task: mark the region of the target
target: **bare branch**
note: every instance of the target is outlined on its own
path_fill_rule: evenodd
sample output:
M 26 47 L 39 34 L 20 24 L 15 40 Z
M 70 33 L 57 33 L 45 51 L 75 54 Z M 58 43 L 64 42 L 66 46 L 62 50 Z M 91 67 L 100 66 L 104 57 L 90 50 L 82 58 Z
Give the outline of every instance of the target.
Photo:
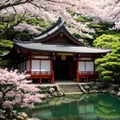
M 7 9 L 5 8 L 16 6 L 22 4 L 29 3 L 33 0 L 23 0 L 25 1 L 19 0 L 17 0 L 12 3 L 8 2 L 8 4 L 2 5 L 0 6 L 0 10 Z
M 17 20 L 17 22 L 12 26 L 11 27 L 11 28 L 18 25 L 23 19 L 24 21 L 25 16 L 27 12 L 27 10 L 25 10 L 23 14 L 19 20 Z

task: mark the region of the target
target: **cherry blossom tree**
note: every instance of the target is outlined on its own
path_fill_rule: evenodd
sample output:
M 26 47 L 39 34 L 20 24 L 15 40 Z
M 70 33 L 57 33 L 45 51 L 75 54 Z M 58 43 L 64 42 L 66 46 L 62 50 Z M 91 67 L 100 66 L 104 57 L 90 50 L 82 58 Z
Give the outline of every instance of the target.
M 84 15 L 93 17 L 98 20 L 104 22 L 109 22 L 115 24 L 115 29 L 120 29 L 120 0 L 91 0 L 91 2 L 86 4 L 88 5 L 87 6 L 84 12 L 83 13 Z M 88 1 L 90 0 L 85 0 Z
M 4 1 L 6 0 L 0 0 L 2 1 L 0 4 L 1 16 L 4 15 L 9 12 L 10 14 L 21 13 L 25 13 L 22 11 L 27 11 L 27 17 L 38 17 L 42 18 L 48 22 L 53 21 L 51 22 L 55 22 L 58 17 L 62 17 L 62 18 L 66 23 L 66 25 L 71 32 L 72 33 L 78 33 L 80 36 L 89 38 L 93 38 L 93 36 L 89 33 L 93 33 L 95 32 L 94 29 L 88 27 L 89 22 L 81 23 L 83 22 L 77 22 L 76 19 L 78 17 L 81 15 L 83 15 L 87 17 L 93 17 L 95 20 L 100 21 L 110 22 L 114 24 L 115 24 L 115 28 L 119 29 L 120 27 L 120 13 L 119 15 L 120 9 L 120 4 L 119 0 L 76 0 L 72 1 L 74 0 L 10 0 Z M 15 26 L 15 30 L 19 30 L 23 28 L 24 30 L 24 27 L 20 27 L 18 26 L 22 24 L 17 24 L 13 26 Z M 26 23 L 24 23 L 24 26 L 27 27 Z M 30 29 L 36 29 L 34 25 L 34 28 L 32 28 Z M 37 32 L 39 31 L 35 31 L 33 30 L 33 32 Z M 72 11 L 72 15 L 71 13 L 70 11 Z M 22 21 L 18 22 L 19 23 Z M 37 28 L 38 30 L 38 25 Z
M 25 19 L 27 15 L 28 17 L 27 12 L 25 9 L 22 13 L 19 12 L 18 14 L 16 9 L 15 6 L 22 5 L 26 3 L 30 3 L 32 1 L 30 0 L 1 0 L 0 5 L 0 12 L 1 10 L 0 14 L 1 12 L 0 17 L 0 19 L 1 17 L 0 22 L 3 23 L 2 25 L 1 36 L 2 36 L 6 38 L 7 34 L 5 33 L 9 32 L 10 29 L 13 29 L 13 27 L 19 25 L 24 19 L 25 21 Z M 13 12 L 10 11 L 12 10 Z
M 28 3 L 32 3 L 33 0 L 1 0 L 0 5 L 0 10 L 10 7 L 11 7 L 23 4 Z
M 70 28 L 72 32 L 79 32 L 80 35 L 84 35 L 84 37 L 88 33 L 94 32 L 94 30 L 87 27 L 87 23 L 76 22 L 75 18 L 79 16 L 79 15 L 83 15 L 89 17 L 93 17 L 95 20 L 100 21 L 113 23 L 115 24 L 115 28 L 119 29 L 120 17 L 120 1 L 118 0 L 90 0 L 73 0 L 75 1 L 69 0 L 46 0 L 36 1 L 34 0 L 35 5 L 37 2 L 37 7 L 32 7 L 32 10 L 29 11 L 32 11 L 34 15 L 35 14 L 39 16 L 39 15 L 44 18 L 47 19 L 53 20 L 53 21 L 60 16 L 61 17 L 72 27 Z M 75 13 L 74 15 L 69 14 L 68 10 L 69 10 Z M 32 5 L 30 4 L 29 4 L 30 6 Z M 74 28 L 76 29 L 71 29 Z M 84 33 L 85 31 L 85 35 Z
M 34 103 L 38 103 L 42 101 L 40 100 L 45 96 L 39 93 L 39 89 L 33 84 L 30 84 L 30 81 L 26 80 L 26 76 L 27 77 L 29 76 L 24 73 L 20 73 L 16 70 L 10 70 L 4 69 L 0 69 L 0 110 L 13 110 L 13 108 L 16 104 L 17 105 L 21 107 L 28 107 L 30 108 L 34 107 Z
M 93 33 L 94 31 L 94 30 L 89 28 L 86 23 L 84 23 L 76 22 L 75 17 L 77 16 L 73 16 L 68 12 L 69 10 L 74 12 L 77 13 L 78 13 L 78 7 L 80 11 L 81 7 L 79 8 L 78 4 L 79 6 L 83 5 L 84 2 L 81 0 L 75 0 L 75 2 L 73 2 L 70 0 L 64 0 L 66 1 L 60 0 L 30 0 L 26 0 L 27 2 L 23 4 L 21 3 L 22 5 L 15 4 L 14 2 L 12 3 L 8 0 L 8 2 L 9 3 L 3 2 L 4 3 L 0 6 L 4 6 L 8 4 L 12 4 L 8 7 L 2 7 L 6 9 L 2 9 L 1 12 L 1 16 L 3 16 L 7 13 L 13 14 L 18 13 L 24 13 L 24 11 L 27 11 L 27 13 L 31 13 L 26 17 L 36 17 L 36 16 L 41 18 L 47 21 L 48 22 L 53 21 L 51 22 L 55 22 L 58 18 L 58 17 L 62 17 L 63 21 L 65 21 L 68 28 L 69 30 L 70 28 L 71 33 L 77 33 L 81 35 L 79 36 L 86 36 L 90 38 L 92 38 L 92 36 L 88 33 Z M 20 27 L 17 26 L 20 24 L 17 24 L 13 26 L 15 26 L 15 30 L 19 30 Z M 25 28 L 27 25 L 25 25 L 27 23 L 24 23 L 24 24 Z M 21 1 L 23 0 L 19 0 L 19 2 Z M 79 13 L 81 14 L 81 10 Z M 21 27 L 21 28 L 25 29 L 22 27 Z M 6 0 L 1 0 L 4 1 Z M 17 23 L 19 23 L 18 21 Z M 38 27 L 37 28 L 38 30 Z

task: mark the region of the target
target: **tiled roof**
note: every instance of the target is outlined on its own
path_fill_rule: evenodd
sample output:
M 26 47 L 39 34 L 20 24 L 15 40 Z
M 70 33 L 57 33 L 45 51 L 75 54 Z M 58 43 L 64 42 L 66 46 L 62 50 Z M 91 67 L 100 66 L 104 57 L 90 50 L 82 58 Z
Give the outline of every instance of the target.
M 94 53 L 98 54 L 111 52 L 111 50 L 109 49 L 105 49 L 97 48 L 82 46 L 76 46 L 66 45 L 68 46 L 64 45 L 52 45 L 48 44 L 34 43 L 33 42 L 27 43 L 20 43 L 16 42 L 18 43 L 14 43 L 21 48 L 31 50 L 40 51 L 44 51 L 48 52 L 46 51 L 51 52 L 61 52 L 76 53 L 86 53 L 91 54 L 91 53 L 95 54 Z
M 33 38 L 33 41 L 36 42 L 41 42 L 42 39 L 42 41 L 48 38 L 53 35 L 54 36 L 57 32 L 57 34 L 60 33 L 65 34 L 65 35 L 70 37 L 70 39 L 73 43 L 78 44 L 84 46 L 84 43 L 70 33 L 66 28 L 64 24 L 64 20 L 63 22 L 61 18 L 59 18 L 56 23 L 54 23 L 51 27 L 39 34 Z
M 63 22 L 60 17 L 55 24 L 54 24 L 49 28 L 44 31 L 33 38 L 33 40 L 39 40 L 44 38 L 52 34 L 57 31 L 60 27 L 64 26 L 63 23 Z
M 61 17 L 59 17 L 56 23 L 55 23 L 50 27 L 46 29 L 46 30 L 39 34 L 35 36 L 35 38 L 40 36 L 52 30 L 53 29 L 57 26 L 58 28 L 58 26 L 62 26 L 64 22 L 61 20 Z

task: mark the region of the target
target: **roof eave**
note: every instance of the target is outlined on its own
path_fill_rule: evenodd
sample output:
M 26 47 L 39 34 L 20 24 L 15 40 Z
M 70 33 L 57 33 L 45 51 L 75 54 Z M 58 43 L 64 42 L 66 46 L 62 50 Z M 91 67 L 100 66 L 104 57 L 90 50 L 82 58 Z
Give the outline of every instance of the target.
M 28 48 L 18 45 L 20 44 L 15 43 L 15 45 L 14 49 L 26 50 L 31 51 L 44 52 L 57 52 L 70 53 L 83 54 L 100 54 L 98 55 L 103 54 L 104 54 L 104 55 L 111 52 L 111 50 L 110 49 L 106 49 L 106 51 L 100 52 L 87 52 L 79 51 L 81 52 L 75 51 L 68 51 L 62 50 L 64 51 L 60 50 L 51 50 L 43 49 L 45 50 L 41 49 L 38 49 Z

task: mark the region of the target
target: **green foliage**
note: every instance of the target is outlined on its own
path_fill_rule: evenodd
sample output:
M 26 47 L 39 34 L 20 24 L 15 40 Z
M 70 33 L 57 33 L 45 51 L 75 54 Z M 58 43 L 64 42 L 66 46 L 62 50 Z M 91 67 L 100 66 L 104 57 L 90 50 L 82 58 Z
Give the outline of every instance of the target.
M 0 68 L 9 68 L 13 67 L 14 64 L 13 61 L 9 60 L 3 60 L 1 57 L 0 60 Z
M 108 29 L 113 27 L 113 24 L 106 22 L 97 22 L 92 18 L 88 17 L 75 13 L 71 12 L 73 11 L 67 10 L 70 15 L 74 17 L 74 20 L 76 20 L 76 22 L 79 22 L 84 24 L 87 23 L 87 27 L 93 29 L 94 29 L 95 32 L 93 33 L 88 33 L 92 35 L 94 39 L 95 39 L 100 36 L 100 35 L 105 34 L 109 31 L 111 31 Z M 81 36 L 82 39 L 84 39 L 84 42 L 92 46 L 93 42 L 93 40 L 86 38 L 84 38 Z
M 38 31 L 41 31 L 45 29 L 43 28 L 48 28 L 49 25 L 48 24 L 44 19 L 41 19 L 36 17 L 32 18 L 34 17 L 27 17 L 21 14 L 17 14 L 11 15 L 12 16 L 6 14 L 1 20 L 0 18 L 0 32 L 2 31 L 1 35 L 0 33 L 0 38 L 2 38 L 12 40 L 18 36 L 19 32 L 15 31 L 14 30 L 14 26 L 20 25 L 18 24 L 21 23 L 25 23 L 36 26 L 40 26 L 41 28 L 40 30 L 38 27 Z M 26 35 L 28 39 L 29 35 L 28 36 Z
M 91 27 L 89 28 L 95 28 L 100 29 L 101 27 L 102 30 L 108 30 L 109 27 L 110 29 L 113 25 L 109 23 L 105 22 L 104 23 L 102 22 L 93 22 L 87 26 Z M 104 31 L 104 32 L 105 32 L 106 31 Z
M 78 34 L 74 33 L 73 32 L 73 36 L 74 36 L 79 39 L 82 37 Z
M 112 48 L 114 44 L 115 45 L 118 41 L 119 43 L 119 40 L 120 38 L 117 36 L 105 34 L 101 35 L 99 38 L 98 36 L 94 42 L 94 44 L 96 47 L 107 48 Z
M 71 16 L 75 16 L 76 14 L 76 13 L 68 9 L 66 10 Z
M 83 16 L 81 13 L 81 15 L 74 12 L 68 9 L 66 10 L 73 18 L 75 15 L 78 16 L 74 18 L 77 22 L 92 22 L 94 20 L 92 18 Z
M 16 34 L 14 38 L 17 39 L 24 41 L 28 41 L 32 38 L 31 37 L 28 33 L 24 32 L 19 32 L 21 33 Z
M 49 24 L 48 26 L 48 23 L 43 20 L 45 19 L 32 18 L 28 19 L 27 18 L 26 23 L 27 23 L 31 25 L 39 25 L 39 26 L 44 28 L 48 28 Z
M 100 77 L 104 80 L 108 80 L 116 82 L 120 82 L 120 74 L 119 70 L 120 66 L 120 36 L 119 38 L 120 34 L 118 33 L 115 34 L 113 31 L 113 34 L 104 34 L 97 38 L 96 39 L 94 42 L 94 46 L 96 47 L 107 48 L 111 48 L 112 52 L 108 54 L 104 57 L 96 60 L 97 69 L 96 70 L 100 73 Z
M 81 15 L 80 15 L 76 18 L 74 19 L 78 22 L 92 22 L 94 20 L 91 18 L 85 17 Z
M 6 39 L 13 40 L 17 32 L 15 31 L 11 28 L 12 29 L 7 29 L 3 37 Z
M 112 76 L 112 71 L 105 70 L 107 71 L 103 71 L 102 74 L 104 76 L 106 77 L 104 78 L 110 78 L 111 74 Z
M 1 32 L 4 28 L 4 25 L 0 23 L 0 30 Z
M 89 24 L 88 23 L 88 27 L 94 29 L 95 33 L 92 33 L 92 34 L 95 39 L 103 34 L 105 34 L 111 31 L 111 30 L 108 29 L 113 27 L 113 24 L 112 24 L 105 22 L 106 23 L 100 22 L 96 22 L 94 21 L 92 22 Z
M 5 14 L 4 17 L 3 16 L 1 20 L 0 18 L 0 29 L 2 32 L 2 37 L 1 38 L 9 39 L 12 40 L 14 36 L 15 33 L 17 33 L 13 30 L 14 26 L 18 25 L 22 20 L 23 20 L 21 15 L 17 14 L 9 15 L 11 14 Z
M 3 39 L 4 40 L 0 40 L 0 51 L 1 49 L 3 53 L 3 51 L 7 51 L 10 50 L 13 46 L 13 42 L 9 40 Z
M 11 50 L 11 49 L 13 46 L 13 42 L 9 40 L 3 39 L 4 40 L 0 40 L 0 56 L 4 53 L 6 53 Z M 0 58 L 0 67 L 4 68 L 5 67 L 11 68 L 9 67 L 13 65 L 12 64 L 10 60 L 3 60 L 1 56 Z

